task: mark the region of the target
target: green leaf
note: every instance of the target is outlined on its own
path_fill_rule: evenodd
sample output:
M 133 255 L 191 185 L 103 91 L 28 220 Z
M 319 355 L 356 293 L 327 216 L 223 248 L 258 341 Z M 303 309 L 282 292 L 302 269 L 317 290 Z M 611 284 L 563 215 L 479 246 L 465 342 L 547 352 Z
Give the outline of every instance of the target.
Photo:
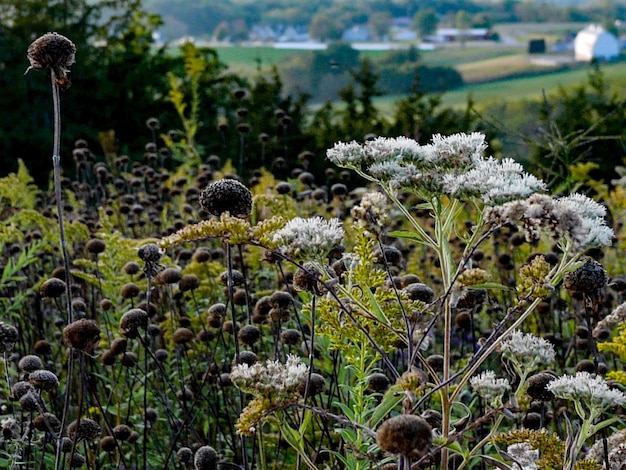
M 379 405 L 375 409 L 368 421 L 368 426 L 375 429 L 379 423 L 385 418 L 392 409 L 402 402 L 404 396 L 401 392 L 401 387 L 398 385 L 394 385 L 388 389 Z
M 381 323 L 389 326 L 390 322 L 382 310 L 376 298 L 369 288 L 366 287 L 363 291 L 368 298 L 370 302 L 373 312 L 374 317 Z
M 389 236 L 408 239 L 416 241 L 423 243 L 422 237 L 420 235 L 410 231 L 400 230 L 398 231 L 393 231 L 388 233 L 387 235 Z

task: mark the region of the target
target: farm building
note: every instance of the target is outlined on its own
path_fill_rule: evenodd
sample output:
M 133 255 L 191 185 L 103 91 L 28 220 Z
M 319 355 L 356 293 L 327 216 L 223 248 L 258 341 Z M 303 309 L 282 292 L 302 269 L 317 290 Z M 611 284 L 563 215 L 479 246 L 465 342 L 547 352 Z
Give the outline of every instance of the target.
M 599 25 L 591 25 L 581 31 L 575 36 L 574 45 L 575 59 L 580 61 L 603 60 L 612 60 L 618 57 L 620 48 L 618 39 L 612 34 Z

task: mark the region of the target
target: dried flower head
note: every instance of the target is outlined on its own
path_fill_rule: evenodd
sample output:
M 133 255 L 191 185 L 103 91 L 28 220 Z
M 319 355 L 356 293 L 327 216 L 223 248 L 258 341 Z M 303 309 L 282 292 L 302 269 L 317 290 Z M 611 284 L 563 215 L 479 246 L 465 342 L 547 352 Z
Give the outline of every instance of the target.
M 42 369 L 34 371 L 29 374 L 29 380 L 32 385 L 37 389 L 42 390 L 53 390 L 59 387 L 59 381 L 57 376 L 52 372 L 48 370 Z
M 249 189 L 245 185 L 234 179 L 226 178 L 211 183 L 201 192 L 199 200 L 201 207 L 210 214 L 219 216 L 227 211 L 232 216 L 242 218 L 248 217 L 252 211 L 252 195 Z
M 379 447 L 385 451 L 396 454 L 401 454 L 410 458 L 417 458 L 426 454 L 431 446 L 432 440 L 432 427 L 422 418 L 415 415 L 398 415 L 387 420 L 379 427 L 376 433 L 376 440 Z
M 25 372 L 32 372 L 43 368 L 43 363 L 39 357 L 35 355 L 27 355 L 22 357 L 18 363 L 19 369 Z
M 196 452 L 194 458 L 194 466 L 195 470 L 216 470 L 218 462 L 218 456 L 216 450 L 209 446 L 201 446 Z
M 66 292 L 66 283 L 62 280 L 54 277 L 47 280 L 41 285 L 40 289 L 40 293 L 43 298 L 58 298 Z
M 138 308 L 133 308 L 127 312 L 121 317 L 119 327 L 120 333 L 127 337 L 132 338 L 137 337 L 139 328 L 146 329 L 149 320 L 147 312 L 145 310 Z
M 70 423 L 67 428 L 68 436 L 77 442 L 81 440 L 91 441 L 97 439 L 101 433 L 101 428 L 95 421 L 89 418 L 81 418 Z
M 100 329 L 94 320 L 80 319 L 66 326 L 63 331 L 63 337 L 67 345 L 75 349 L 90 353 L 94 350 L 100 338 Z
M 26 71 L 26 73 L 31 69 L 41 70 L 48 67 L 52 70 L 54 79 L 60 89 L 64 90 L 70 87 L 71 83 L 68 77 L 69 69 L 75 62 L 75 58 L 76 48 L 72 41 L 56 32 L 47 33 L 35 40 L 28 48 L 27 55 L 30 65 Z
M 19 339 L 19 335 L 18 331 L 14 326 L 10 325 L 0 322 L 0 353 L 6 352 L 12 350 L 14 345 Z
M 573 271 L 569 272 L 563 279 L 563 284 L 566 289 L 576 292 L 581 292 L 590 294 L 604 287 L 609 282 L 609 277 L 606 271 L 600 263 L 593 259 L 588 258 L 584 264 Z

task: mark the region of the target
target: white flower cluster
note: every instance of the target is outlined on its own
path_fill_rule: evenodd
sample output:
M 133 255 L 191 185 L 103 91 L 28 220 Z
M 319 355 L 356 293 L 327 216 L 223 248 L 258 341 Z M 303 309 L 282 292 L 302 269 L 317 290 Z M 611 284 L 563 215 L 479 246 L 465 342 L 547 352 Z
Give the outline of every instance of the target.
M 318 258 L 326 255 L 341 242 L 345 233 L 340 220 L 336 218 L 328 220 L 320 216 L 316 217 L 308 218 L 297 217 L 291 220 L 282 228 L 276 231 L 272 240 L 278 244 L 282 252 L 288 256 L 294 256 L 302 255 L 306 257 Z
M 483 155 L 487 147 L 484 134 L 475 132 L 470 134 L 461 133 L 448 136 L 434 135 L 430 144 L 421 146 L 413 140 L 401 137 L 395 139 L 379 138 L 361 145 L 355 142 L 337 144 L 327 152 L 327 157 L 338 166 L 353 168 L 364 171 L 375 180 L 388 183 L 391 188 L 414 187 L 433 193 L 443 193 L 457 198 L 477 197 L 490 205 L 527 197 L 535 192 L 545 190 L 546 186 L 542 181 L 524 171 L 522 166 L 510 159 L 499 161 L 491 157 L 486 159 Z
M 512 444 L 507 447 L 507 454 L 514 460 L 514 464 L 513 468 L 518 468 L 521 470 L 538 470 L 537 462 L 539 459 L 539 449 L 533 449 L 530 444 L 526 442 Z
M 509 158 L 499 161 L 491 157 L 476 161 L 474 167 L 468 171 L 459 174 L 449 173 L 443 176 L 443 187 L 445 192 L 458 197 L 466 194 L 480 197 L 487 205 L 495 205 L 517 199 L 526 198 L 535 193 L 546 189 L 546 184 L 541 180 L 523 171 L 523 166 Z
M 551 343 L 544 339 L 531 334 L 527 334 L 515 329 L 501 343 L 499 349 L 503 358 L 509 360 L 517 370 L 518 373 L 524 372 L 526 374 L 546 365 L 550 364 L 554 361 L 556 353 Z
M 613 433 L 606 440 L 606 444 L 608 452 L 608 458 L 609 466 L 608 470 L 621 470 L 626 468 L 626 430 L 622 429 Z M 586 456 L 587 461 L 588 460 L 594 461 L 606 468 L 605 463 L 604 439 L 598 439 L 589 450 Z
M 543 231 L 551 233 L 555 239 L 567 238 L 572 242 L 573 248 L 580 251 L 593 246 L 611 246 L 614 235 L 613 230 L 607 226 L 605 218 L 606 208 L 583 194 L 575 194 L 555 199 L 547 195 L 533 194 L 527 199 L 508 202 L 500 206 L 491 208 L 488 217 L 490 222 L 496 224 L 515 224 L 523 227 L 527 241 L 538 241 Z
M 288 355 L 285 365 L 276 360 L 268 360 L 264 363 L 258 362 L 251 366 L 245 363 L 234 366 L 230 374 L 230 378 L 237 387 L 256 396 L 262 396 L 268 398 L 273 398 L 277 396 L 288 396 L 294 394 L 299 385 L 307 378 L 309 368 L 306 364 L 302 363 L 299 357 L 294 355 Z
M 377 233 L 380 232 L 388 219 L 390 211 L 390 205 L 386 196 L 380 192 L 374 191 L 363 193 L 360 203 L 352 207 L 351 212 L 352 217 L 362 226 L 370 229 Z
M 501 405 L 504 393 L 510 390 L 510 384 L 506 378 L 496 378 L 495 372 L 491 370 L 487 370 L 471 378 L 469 382 L 471 386 L 476 392 L 481 397 L 492 407 L 497 407 Z
M 553 393 L 556 397 L 574 401 L 576 406 L 576 410 L 581 418 L 592 418 L 597 416 L 605 410 L 615 406 L 623 405 L 626 401 L 626 394 L 618 390 L 610 388 L 606 381 L 601 376 L 584 372 L 577 372 L 575 376 L 565 375 L 554 380 L 547 385 L 547 389 Z

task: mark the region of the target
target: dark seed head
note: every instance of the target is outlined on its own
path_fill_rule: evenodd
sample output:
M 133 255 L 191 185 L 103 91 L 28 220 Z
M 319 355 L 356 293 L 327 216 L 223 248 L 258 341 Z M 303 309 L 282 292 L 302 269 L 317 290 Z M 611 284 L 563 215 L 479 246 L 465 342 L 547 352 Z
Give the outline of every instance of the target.
M 248 345 L 252 345 L 260 339 L 261 335 L 261 330 L 257 326 L 253 325 L 245 325 L 240 329 L 238 333 L 238 337 L 242 342 L 244 344 Z
M 427 453 L 432 442 L 432 431 L 431 427 L 423 418 L 413 415 L 400 415 L 391 418 L 384 422 L 378 429 L 376 433 L 376 439 L 378 446 L 383 450 L 395 454 L 401 454 L 407 457 L 411 458 L 423 456 Z
M 40 293 L 43 298 L 58 298 L 66 292 L 66 283 L 62 280 L 54 277 L 47 280 L 41 285 L 40 289 Z
M 137 253 L 138 253 L 139 258 L 145 262 L 153 263 L 157 262 L 161 259 L 162 253 L 161 249 L 156 244 L 152 243 L 151 244 L 147 244 L 139 248 Z
M 100 426 L 93 420 L 89 418 L 81 418 L 80 420 L 76 420 L 69 424 L 67 428 L 68 435 L 71 439 L 75 439 L 77 441 L 83 440 L 90 441 L 94 440 L 100 436 L 101 432 Z
M 94 350 L 100 338 L 100 329 L 94 320 L 80 319 L 67 325 L 63 331 L 63 337 L 67 345 L 75 349 L 90 353 Z
M 607 272 L 600 263 L 592 259 L 588 259 L 584 264 L 575 270 L 567 274 L 564 278 L 563 283 L 564 287 L 570 291 L 586 293 L 591 293 L 607 285 L 609 278 Z
M 210 214 L 218 216 L 226 212 L 235 217 L 246 217 L 250 215 L 252 211 L 252 195 L 249 189 L 235 179 L 226 178 L 214 182 L 208 185 L 201 193 L 199 199 L 200 204 L 203 209 Z
M 137 337 L 139 328 L 144 329 L 147 327 L 149 319 L 146 311 L 139 308 L 134 308 L 127 312 L 121 317 L 119 327 L 120 333 L 127 337 L 132 338 Z
M 368 378 L 368 389 L 373 392 L 382 393 L 386 391 L 390 384 L 388 377 L 385 374 L 378 372 L 371 374 Z
M 556 378 L 553 374 L 546 372 L 540 372 L 534 375 L 533 375 L 527 379 L 527 393 L 533 400 L 550 401 L 554 399 L 554 395 L 551 391 L 547 389 L 547 385 Z
M 194 466 L 195 470 L 216 470 L 218 466 L 218 456 L 216 451 L 212 447 L 208 446 L 201 446 L 196 452 L 194 458 Z
M 68 89 L 71 83 L 67 75 L 71 66 L 75 63 L 76 48 L 72 41 L 56 32 L 47 33 L 35 40 L 28 48 L 27 55 L 30 65 L 27 71 L 31 69 L 41 70 L 48 67 L 53 71 L 55 81 L 62 90 Z

